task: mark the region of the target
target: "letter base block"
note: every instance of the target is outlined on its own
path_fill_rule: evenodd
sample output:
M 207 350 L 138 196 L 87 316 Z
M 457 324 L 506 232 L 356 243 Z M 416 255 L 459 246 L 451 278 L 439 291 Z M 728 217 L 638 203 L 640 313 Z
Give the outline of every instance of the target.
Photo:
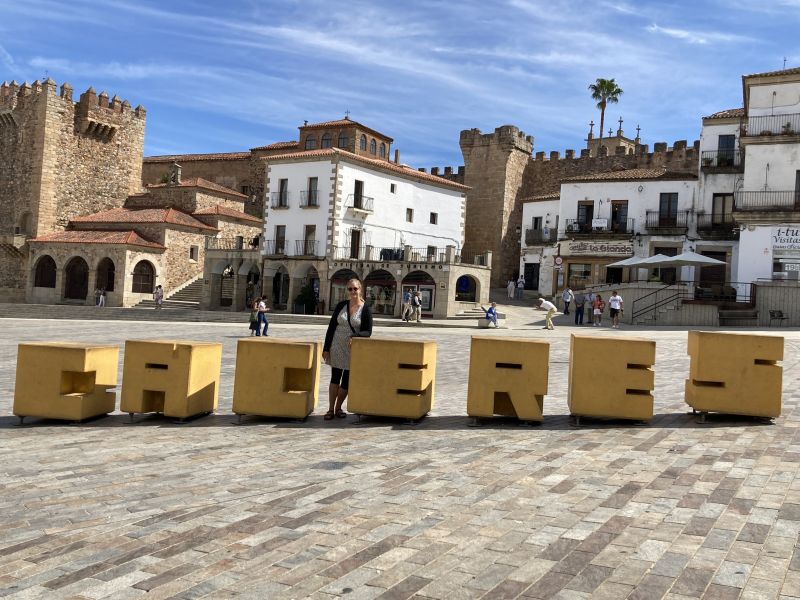
M 18 348 L 13 413 L 21 418 L 32 417 L 79 421 L 114 412 L 116 403 L 116 393 L 111 390 L 117 386 L 117 376 L 119 361 L 119 350 L 118 346 L 55 342 L 49 343 L 21 343 Z
M 122 412 L 135 413 L 162 412 L 166 416 L 184 419 L 214 411 L 217 406 L 221 363 L 222 345 L 218 343 L 162 340 L 128 340 L 125 345 L 121 407 Z
M 780 416 L 782 399 L 782 367 L 776 363 L 784 359 L 784 337 L 751 334 L 690 331 L 688 335 L 688 352 L 691 361 L 689 378 L 685 383 L 685 402 L 696 411 L 774 418 Z
M 416 420 L 426 415 L 433 407 L 436 364 L 436 343 L 431 341 L 413 341 L 372 338 L 354 338 L 351 349 L 349 394 L 347 405 L 350 412 L 361 415 L 402 418 Z
M 514 417 L 524 421 L 543 421 L 543 401 L 548 389 L 549 342 L 536 340 L 505 338 L 472 337 L 471 341 L 467 412 L 470 417 L 487 418 L 496 415 Z
M 572 334 L 571 339 L 568 402 L 570 413 L 575 416 L 580 416 L 647 421 L 653 417 L 653 405 L 654 373 L 651 367 L 655 364 L 655 342 L 636 338 L 598 337 Z
M 236 367 L 233 397 L 233 412 L 240 415 L 245 414 L 303 419 L 313 412 L 316 406 L 319 393 L 319 381 L 322 347 L 321 343 L 282 339 L 278 340 L 257 337 L 239 340 L 237 348 Z

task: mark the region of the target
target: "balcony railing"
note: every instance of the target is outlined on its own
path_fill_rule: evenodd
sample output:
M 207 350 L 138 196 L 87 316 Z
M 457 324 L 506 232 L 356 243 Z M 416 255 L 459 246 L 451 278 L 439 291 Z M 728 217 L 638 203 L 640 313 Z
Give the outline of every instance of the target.
M 530 246 L 543 245 L 556 242 L 557 240 L 557 232 L 555 228 L 546 229 L 546 235 L 544 229 L 526 229 L 525 234 L 525 245 Z
M 285 239 L 280 239 L 276 240 L 266 240 L 264 243 L 264 251 L 265 255 L 272 256 L 282 256 L 286 255 L 287 244 Z
M 258 250 L 261 245 L 261 239 L 258 235 L 252 238 L 245 238 L 241 236 L 235 237 L 213 238 L 206 238 L 205 248 L 209 250 L 242 251 L 247 251 Z
M 276 209 L 284 209 L 289 208 L 289 195 L 288 191 L 278 192 L 271 192 L 271 208 Z
M 411 248 L 408 260 L 412 262 L 429 262 L 433 263 L 446 261 L 446 254 L 445 249 L 441 249 L 433 247 L 426 248 Z
M 577 219 L 569 219 L 565 220 L 565 234 L 587 234 L 600 235 L 631 234 L 634 230 L 634 219 L 621 220 L 595 219 L 593 221 L 585 221 Z M 532 233 L 536 230 L 528 230 L 527 235 L 528 231 Z
M 794 113 L 790 114 L 761 116 L 752 116 L 748 118 L 745 134 L 747 137 L 758 136 L 785 135 L 796 135 L 800 134 L 800 113 Z
M 295 256 L 318 256 L 317 251 L 319 242 L 315 240 L 295 240 Z
M 800 190 L 791 190 L 789 191 L 743 191 L 735 192 L 734 197 L 734 210 L 739 211 L 789 211 L 800 210 Z
M 737 239 L 739 231 L 738 225 L 730 212 L 721 214 L 697 214 L 697 230 L 699 235 L 704 238 L 725 239 Z
M 663 213 L 659 211 L 647 211 L 645 225 L 648 230 L 661 230 L 688 229 L 688 223 L 689 211 L 679 211 L 675 213 Z
M 725 150 L 703 151 L 701 157 L 701 164 L 703 169 L 708 171 L 728 169 L 736 169 L 742 166 L 740 151 L 737 149 L 727 149 Z
M 366 254 L 364 246 L 357 247 L 343 246 L 333 246 L 333 258 L 338 260 L 357 259 L 364 259 Z
M 362 195 L 350 194 L 347 198 L 346 207 L 355 210 L 371 213 L 373 212 L 374 198 Z
M 300 204 L 301 208 L 313 208 L 319 206 L 318 199 L 318 190 L 306 190 L 301 192 Z

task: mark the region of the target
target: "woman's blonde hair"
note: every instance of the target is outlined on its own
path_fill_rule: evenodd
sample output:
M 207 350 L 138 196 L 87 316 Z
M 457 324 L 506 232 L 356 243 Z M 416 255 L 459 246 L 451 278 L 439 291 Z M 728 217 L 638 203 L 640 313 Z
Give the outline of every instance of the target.
M 346 287 L 350 286 L 351 282 L 355 282 L 358 283 L 359 293 L 359 297 L 362 301 L 364 298 L 364 290 L 363 285 L 360 279 L 356 278 L 352 278 L 346 281 Z

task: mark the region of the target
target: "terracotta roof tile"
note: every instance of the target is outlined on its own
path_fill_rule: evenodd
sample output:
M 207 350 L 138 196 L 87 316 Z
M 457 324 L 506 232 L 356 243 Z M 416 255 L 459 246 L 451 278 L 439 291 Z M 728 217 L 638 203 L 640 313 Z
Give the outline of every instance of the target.
M 363 130 L 367 131 L 391 142 L 393 139 L 374 129 L 345 117 L 344 119 L 323 122 L 304 125 L 299 127 L 299 129 L 321 129 L 335 127 L 342 127 L 353 126 Z
M 220 160 L 238 160 L 250 158 L 250 152 L 231 152 L 229 153 L 186 154 L 174 155 L 161 155 L 144 157 L 143 163 L 163 163 L 199 161 Z
M 552 200 L 556 200 L 560 198 L 560 191 L 555 191 L 547 193 L 528 197 L 522 199 L 521 202 L 525 203 L 528 202 L 534 202 Z
M 215 205 L 215 206 L 199 210 L 191 214 L 196 215 L 206 216 L 211 215 L 216 215 L 229 217 L 241 220 L 249 221 L 257 223 L 262 223 L 263 221 L 257 217 L 248 214 L 243 212 L 220 205 Z
M 733 108 L 719 111 L 708 116 L 704 117 L 704 119 L 717 119 L 734 118 L 743 117 L 745 114 L 744 108 Z
M 126 231 L 71 230 L 46 234 L 27 241 L 34 243 L 65 243 L 126 245 L 144 247 L 162 250 L 166 248 L 162 245 L 148 240 L 132 230 Z
M 638 169 L 632 169 L 618 170 L 577 176 L 563 179 L 563 182 L 621 181 L 654 180 L 654 179 L 669 180 L 681 180 L 698 179 L 695 174 L 671 172 L 663 168 L 654 168 L 652 169 L 640 168 Z
M 247 199 L 247 196 L 232 189 L 199 177 L 182 180 L 180 184 L 171 184 L 165 183 L 155 184 L 151 184 L 146 187 L 151 188 L 178 187 L 196 187 L 224 193 L 228 195 L 231 195 L 239 197 L 243 199 Z
M 416 179 L 464 191 L 469 190 L 469 187 L 438 176 L 425 173 L 404 165 L 399 165 L 388 160 L 374 159 L 359 155 L 337 148 L 322 149 L 303 151 L 261 158 L 265 161 L 277 161 L 297 158 L 334 156 L 339 155 L 345 159 L 364 163 L 374 167 L 386 169 Z
M 742 76 L 745 78 L 764 77 L 787 75 L 796 75 L 800 74 L 800 67 L 791 68 L 775 71 L 751 74 Z
M 251 151 L 276 150 L 279 149 L 288 149 L 295 148 L 299 147 L 299 142 L 295 140 L 291 141 L 277 142 L 263 146 L 256 147 L 251 149 Z
M 170 224 L 195 228 L 216 230 L 188 214 L 173 208 L 148 208 L 138 209 L 116 208 L 97 213 L 75 217 L 71 221 L 75 223 L 157 223 Z

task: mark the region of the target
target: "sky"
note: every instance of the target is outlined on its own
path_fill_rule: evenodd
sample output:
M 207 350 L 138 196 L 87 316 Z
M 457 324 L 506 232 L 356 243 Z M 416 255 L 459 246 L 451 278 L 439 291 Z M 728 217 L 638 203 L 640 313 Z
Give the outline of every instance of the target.
M 607 111 L 605 129 L 616 128 L 621 115 L 626 136 L 633 137 L 639 124 L 643 143 L 698 139 L 702 116 L 742 105 L 741 74 L 749 74 L 800 65 L 800 0 L 681 0 L 676 2 L 619 0 L 405 0 L 401 1 L 335 0 L 120 0 L 0 0 L 0 80 L 32 81 L 46 76 L 73 84 L 76 96 L 90 86 L 147 108 L 145 155 L 239 151 L 278 141 L 296 139 L 299 124 L 342 118 L 348 110 L 351 118 L 393 137 L 403 162 L 416 166 L 460 166 L 459 131 L 476 127 L 486 133 L 510 123 L 534 138 L 534 152 L 584 148 L 589 122 L 600 117 L 586 87 L 598 78 L 614 78 L 624 93 Z

